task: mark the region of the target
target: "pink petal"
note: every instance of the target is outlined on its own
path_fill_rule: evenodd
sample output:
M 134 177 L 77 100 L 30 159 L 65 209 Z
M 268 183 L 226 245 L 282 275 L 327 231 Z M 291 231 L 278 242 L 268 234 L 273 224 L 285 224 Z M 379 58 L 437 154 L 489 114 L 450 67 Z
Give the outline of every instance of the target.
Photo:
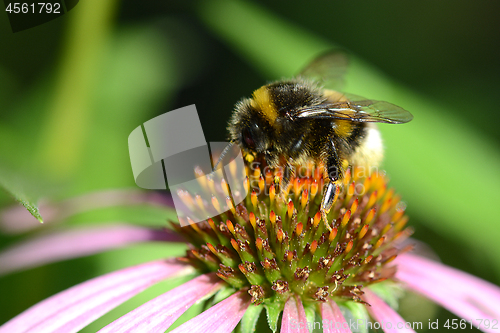
M 182 242 L 183 240 L 181 236 L 174 232 L 166 229 L 160 230 L 130 225 L 121 225 L 117 224 L 104 226 L 81 228 L 77 230 L 71 230 L 38 237 L 15 245 L 0 252 L 0 275 L 34 267 L 66 259 L 80 257 L 105 251 L 110 249 L 122 247 L 132 243 L 155 241 L 163 241 Z
M 202 275 L 160 296 L 148 302 L 103 328 L 99 333 L 110 332 L 165 332 L 175 321 L 182 314 L 192 305 L 201 298 L 218 290 L 224 285 L 224 282 L 213 273 Z
M 90 280 L 59 293 L 33 306 L 0 327 L 0 333 L 24 333 L 31 332 L 35 333 L 52 332 L 69 333 L 78 331 L 93 321 L 117 306 L 152 285 L 169 277 L 192 272 L 192 267 L 175 259 L 156 261 L 121 270 Z
M 340 309 L 336 303 L 332 300 L 327 302 L 321 303 L 320 308 L 322 320 L 323 333 L 351 333 L 348 323 L 343 316 Z
M 382 300 L 374 293 L 366 288 L 365 287 L 363 298 L 371 306 L 367 306 L 368 311 L 372 317 L 377 321 L 373 323 L 373 328 L 381 328 L 387 333 L 415 332 L 413 329 L 405 327 L 406 321 L 396 312 Z
M 109 190 L 86 194 L 72 198 L 56 203 L 40 202 L 39 207 L 40 213 L 44 220 L 44 224 L 40 224 L 23 206 L 17 205 L 6 209 L 0 212 L 0 230 L 8 234 L 15 234 L 25 232 L 39 227 L 48 223 L 59 221 L 73 215 L 94 209 L 113 206 L 147 204 L 169 207 L 173 208 L 173 202 L 170 194 L 162 194 L 151 191 L 147 192 L 136 190 Z
M 243 291 L 239 291 L 229 297 L 213 306 L 199 315 L 178 327 L 170 333 L 195 333 L 211 333 L 215 332 L 220 333 L 231 333 L 243 316 L 251 301 L 251 299 L 247 292 Z
M 421 293 L 455 314 L 473 323 L 481 330 L 487 332 L 498 332 L 487 327 L 484 322 L 485 319 L 500 321 L 500 288 L 497 286 L 466 273 L 434 261 L 411 254 L 406 253 L 399 256 L 395 261 L 398 266 L 396 277 L 407 284 L 409 288 Z M 483 319 L 482 323 L 476 319 Z
M 289 333 L 293 332 L 302 333 L 309 333 L 308 324 L 306 316 L 301 300 L 295 296 L 291 296 L 285 304 L 283 315 L 281 330 L 280 333 Z

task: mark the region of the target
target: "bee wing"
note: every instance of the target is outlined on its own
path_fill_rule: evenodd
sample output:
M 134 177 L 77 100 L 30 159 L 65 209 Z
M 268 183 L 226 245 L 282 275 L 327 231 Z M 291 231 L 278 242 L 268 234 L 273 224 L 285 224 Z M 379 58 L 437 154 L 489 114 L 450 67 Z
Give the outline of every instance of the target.
M 358 96 L 350 95 L 344 95 L 348 98 L 344 101 L 326 103 L 300 109 L 289 115 L 293 119 L 341 119 L 359 122 L 373 122 L 399 124 L 411 121 L 413 117 L 411 113 L 400 107 L 384 101 L 369 100 Z
M 319 56 L 310 63 L 300 72 L 298 76 L 318 82 L 321 85 L 326 88 L 334 90 L 342 90 L 344 83 L 345 75 L 347 71 L 348 63 L 348 57 L 345 52 L 338 50 L 333 50 Z

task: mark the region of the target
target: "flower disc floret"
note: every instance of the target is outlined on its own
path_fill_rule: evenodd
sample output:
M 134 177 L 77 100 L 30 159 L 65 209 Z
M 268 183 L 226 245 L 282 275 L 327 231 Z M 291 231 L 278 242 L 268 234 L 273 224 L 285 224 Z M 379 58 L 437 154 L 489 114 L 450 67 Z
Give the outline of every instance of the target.
M 387 177 L 379 172 L 366 173 L 362 168 L 347 169 L 342 190 L 328 215 L 329 231 L 322 220 L 320 211 L 323 183 L 323 168 L 310 165 L 293 179 L 288 189 L 281 191 L 279 187 L 281 171 L 267 168 L 264 164 L 254 163 L 247 167 L 246 189 L 249 194 L 245 200 L 223 214 L 186 227 L 173 226 L 187 238 L 191 245 L 184 259 L 204 272 L 212 272 L 236 289 L 244 289 L 251 295 L 253 304 L 268 303 L 285 303 L 290 296 L 296 295 L 304 302 L 346 301 L 350 300 L 362 303 L 363 287 L 393 278 L 396 272 L 394 267 L 388 264 L 400 253 L 410 249 L 400 249 L 401 242 L 411 235 L 411 230 L 405 227 L 408 218 L 404 215 L 405 206 L 392 189 L 387 189 Z M 217 201 L 205 204 L 218 205 Z

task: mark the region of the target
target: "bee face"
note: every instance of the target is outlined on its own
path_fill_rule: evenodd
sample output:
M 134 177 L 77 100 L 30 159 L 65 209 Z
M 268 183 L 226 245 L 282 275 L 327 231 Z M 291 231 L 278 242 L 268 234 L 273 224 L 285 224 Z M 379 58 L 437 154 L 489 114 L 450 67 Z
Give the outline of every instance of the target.
M 247 153 L 265 153 L 269 148 L 270 150 L 273 140 L 273 129 L 267 120 L 261 116 L 261 110 L 259 110 L 249 98 L 240 102 L 237 106 L 230 123 L 229 129 L 231 136 L 231 140 L 236 143 Z

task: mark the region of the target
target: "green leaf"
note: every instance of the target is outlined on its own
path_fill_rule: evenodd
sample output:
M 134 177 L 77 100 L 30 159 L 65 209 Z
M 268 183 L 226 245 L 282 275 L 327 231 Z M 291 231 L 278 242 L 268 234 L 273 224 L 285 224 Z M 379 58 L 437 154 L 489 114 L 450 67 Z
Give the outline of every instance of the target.
M 237 328 L 237 332 L 240 333 L 244 333 L 255 332 L 257 323 L 260 315 L 265 306 L 260 305 L 250 305 L 246 311 L 242 319 Z
M 0 186 L 2 187 L 16 199 L 20 203 L 37 219 L 43 224 L 43 219 L 39 211 L 39 209 L 36 203 L 38 198 L 37 196 L 32 194 L 34 192 L 32 184 L 26 179 L 3 167 L 0 167 Z
M 316 317 L 316 311 L 315 307 L 311 304 L 312 305 L 305 305 L 304 303 L 304 309 L 306 316 L 306 322 L 311 324 L 314 325 Z
M 223 287 L 223 288 L 216 292 L 215 295 L 210 295 L 209 297 L 205 297 L 206 301 L 204 302 L 203 311 L 207 310 L 216 304 L 220 302 L 235 293 L 236 291 L 234 288 L 230 287 Z M 202 301 L 197 301 L 200 302 Z
M 282 304 L 279 302 L 275 303 L 271 301 L 272 302 L 266 303 L 264 305 L 266 309 L 268 325 L 273 332 L 277 332 L 277 325 L 279 317 L 284 308 L 284 304 Z
M 364 333 L 368 332 L 366 324 L 370 319 L 367 311 L 365 305 L 359 303 L 353 302 L 346 302 L 344 303 L 338 303 L 339 307 L 347 323 L 350 324 L 350 327 L 353 333 Z M 357 323 L 352 325 L 351 323 Z
M 234 288 L 230 287 L 226 287 L 217 292 L 218 293 L 214 296 L 211 307 L 212 306 L 227 298 L 235 293 L 236 291 Z
M 264 75 L 266 79 L 279 78 L 296 74 L 303 68 L 305 64 L 319 54 L 332 48 L 333 45 L 288 22 L 283 21 L 262 7 L 250 2 L 215 0 L 213 1 L 199 2 L 198 14 L 207 26 L 218 34 L 224 41 Z
M 385 302 L 392 308 L 397 311 L 398 309 L 399 299 L 403 296 L 404 292 L 401 286 L 393 282 L 389 281 L 385 281 L 385 282 L 374 284 L 369 287 L 376 294 Z
M 431 300 L 422 295 L 407 289 L 403 296 L 399 299 L 398 304 L 398 312 L 401 317 L 405 319 L 406 322 L 426 322 L 430 320 L 432 321 L 437 317 L 440 310 L 440 306 Z

